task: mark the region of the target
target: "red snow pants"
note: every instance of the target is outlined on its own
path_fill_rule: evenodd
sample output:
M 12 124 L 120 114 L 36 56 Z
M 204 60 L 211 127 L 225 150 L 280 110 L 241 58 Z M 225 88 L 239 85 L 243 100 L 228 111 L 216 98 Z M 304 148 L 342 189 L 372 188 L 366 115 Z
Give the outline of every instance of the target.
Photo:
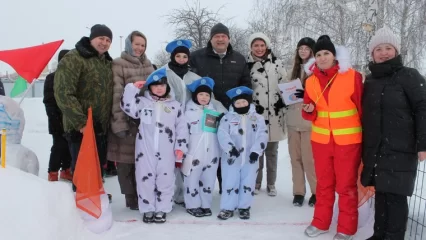
M 332 220 L 335 197 L 335 191 L 339 196 L 338 202 L 339 210 L 337 232 L 350 235 L 354 235 L 357 231 L 358 219 L 358 193 L 357 188 L 358 170 L 361 160 L 361 144 L 341 145 L 337 145 L 334 141 L 333 136 L 330 136 L 330 142 L 327 144 L 321 144 L 312 141 L 312 147 L 317 179 L 316 197 L 317 201 L 315 205 L 314 215 L 312 225 L 322 230 L 328 230 Z

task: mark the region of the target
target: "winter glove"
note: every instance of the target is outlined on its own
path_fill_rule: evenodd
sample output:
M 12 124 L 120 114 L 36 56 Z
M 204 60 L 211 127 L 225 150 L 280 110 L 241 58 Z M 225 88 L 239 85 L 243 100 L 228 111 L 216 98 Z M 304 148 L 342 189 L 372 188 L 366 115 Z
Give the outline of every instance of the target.
M 296 89 L 296 93 L 294 94 L 297 98 L 302 99 L 304 98 L 304 92 L 306 92 L 302 89 Z
M 274 107 L 275 109 L 279 109 L 287 107 L 284 103 L 281 97 L 281 95 L 278 100 L 274 105 Z
M 262 115 L 264 111 L 264 107 L 260 105 L 256 104 L 255 109 L 258 114 Z
M 126 131 L 122 131 L 115 133 L 116 136 L 122 139 L 126 138 L 129 134 L 129 131 L 125 130 Z
M 134 86 L 140 89 L 144 86 L 145 82 L 146 81 L 136 81 L 138 82 L 134 82 Z
M 238 158 L 240 155 L 239 151 L 234 147 L 232 147 L 231 152 L 230 150 L 229 154 L 231 157 L 235 156 L 233 157 Z
M 177 168 L 181 168 L 182 167 L 182 163 L 183 155 L 184 155 L 182 151 L 180 150 L 175 150 L 176 159 L 175 163 L 175 167 Z
M 260 155 L 255 152 L 251 152 L 249 156 L 249 161 L 252 165 L 253 164 L 258 160 L 259 156 Z

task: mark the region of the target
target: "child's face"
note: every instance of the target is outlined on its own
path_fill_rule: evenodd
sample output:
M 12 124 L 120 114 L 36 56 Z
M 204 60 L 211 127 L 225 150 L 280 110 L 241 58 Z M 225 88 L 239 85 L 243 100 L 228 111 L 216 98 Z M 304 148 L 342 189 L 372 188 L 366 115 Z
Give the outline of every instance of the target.
M 238 99 L 234 104 L 236 108 L 240 108 L 248 106 L 248 104 L 249 104 L 247 100 L 243 99 Z
M 167 84 L 162 84 L 160 85 L 154 85 L 150 86 L 151 92 L 158 96 L 163 96 L 166 92 L 167 88 Z
M 210 101 L 210 94 L 205 92 L 201 92 L 197 94 L 197 99 L 199 104 L 202 105 L 208 105 Z
M 188 55 L 187 55 L 184 53 L 177 53 L 175 56 L 175 61 L 180 64 L 183 65 L 187 63 L 189 59 L 188 60 Z

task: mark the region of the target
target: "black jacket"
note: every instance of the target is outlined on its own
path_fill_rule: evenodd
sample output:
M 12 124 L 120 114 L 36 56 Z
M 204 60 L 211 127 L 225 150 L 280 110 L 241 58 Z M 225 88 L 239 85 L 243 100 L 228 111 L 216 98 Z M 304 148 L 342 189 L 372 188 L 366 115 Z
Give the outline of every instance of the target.
M 377 191 L 409 196 L 413 194 L 418 163 L 418 152 L 426 150 L 426 82 L 417 70 L 403 66 L 401 56 L 395 58 L 380 64 L 370 63 L 369 67 L 372 74 L 368 75 L 365 82 L 362 105 L 363 111 L 362 119 L 363 131 L 363 159 L 364 167 L 361 177 L 361 181 L 364 186 L 375 186 Z
M 243 55 L 233 50 L 231 45 L 229 45 L 225 56 L 221 60 L 218 54 L 214 53 L 211 43 L 209 41 L 207 47 L 194 51 L 191 55 L 189 64 L 191 68 L 191 70 L 202 77 L 208 76 L 214 80 L 215 84 L 213 92 L 216 99 L 222 103 L 227 109 L 231 104 L 231 100 L 226 95 L 226 91 L 238 86 L 246 86 L 251 88 L 251 82 L 249 70 Z
M 62 113 L 57 105 L 54 95 L 54 80 L 55 72 L 54 72 L 47 75 L 45 80 L 44 87 L 44 92 L 43 103 L 45 104 L 46 112 L 46 113 L 48 117 L 48 123 L 49 133 L 53 135 L 57 134 L 58 135 L 62 135 L 64 132 L 62 120 Z

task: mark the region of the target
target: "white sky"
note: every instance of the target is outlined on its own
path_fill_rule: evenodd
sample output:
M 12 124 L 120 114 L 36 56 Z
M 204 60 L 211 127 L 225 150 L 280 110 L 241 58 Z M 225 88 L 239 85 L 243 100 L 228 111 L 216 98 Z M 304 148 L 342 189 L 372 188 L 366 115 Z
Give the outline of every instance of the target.
M 138 0 L 21 0 L 5 0 L 1 2 L 0 41 L 0 50 L 19 48 L 32 46 L 63 39 L 65 40 L 60 49 L 66 48 L 72 49 L 77 41 L 83 36 L 87 36 L 91 33 L 88 28 L 97 23 L 106 24 L 113 32 L 113 41 L 109 52 L 113 58 L 118 57 L 120 53 L 120 36 L 123 36 L 123 49 L 124 47 L 124 40 L 131 31 L 138 30 L 144 33 L 147 37 L 147 56 L 152 59 L 157 51 L 165 47 L 166 43 L 173 40 L 173 28 L 167 25 L 165 15 L 169 14 L 172 10 L 186 5 L 185 0 L 152 0 L 148 1 Z M 245 0 L 200 0 L 202 6 L 216 10 L 220 7 L 224 6 L 221 12 L 222 17 L 227 19 L 232 18 L 234 22 L 241 27 L 245 27 L 253 1 Z M 7 71 L 14 72 L 12 68 L 4 62 L 0 62 L 0 76 Z M 187 1 L 192 4 L 192 0 Z

